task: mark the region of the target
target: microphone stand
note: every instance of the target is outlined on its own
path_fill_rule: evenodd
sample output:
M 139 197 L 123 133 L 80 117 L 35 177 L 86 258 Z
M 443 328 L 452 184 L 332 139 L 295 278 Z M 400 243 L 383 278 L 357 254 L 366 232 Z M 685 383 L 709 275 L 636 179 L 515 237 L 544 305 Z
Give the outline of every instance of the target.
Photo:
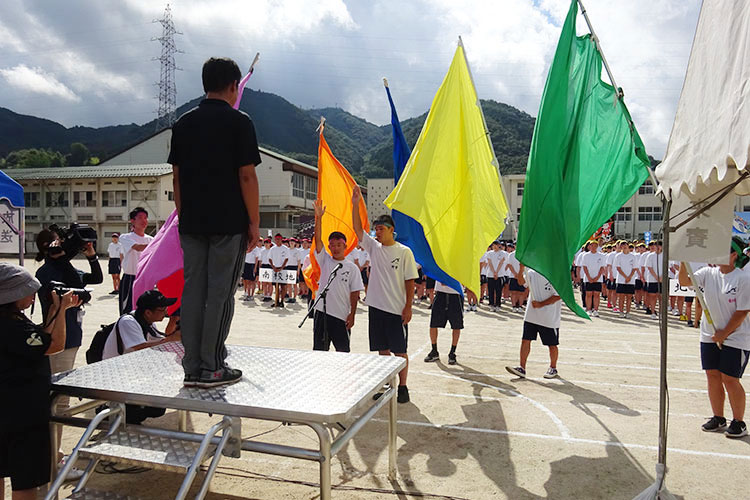
M 319 291 L 315 301 L 310 306 L 308 310 L 306 311 L 305 316 L 297 328 L 301 328 L 308 318 L 311 310 L 313 311 L 318 302 L 322 299 L 323 303 L 323 345 L 329 348 L 329 339 L 327 327 L 327 308 L 326 299 L 329 288 L 338 271 L 344 266 L 340 262 L 330 273 L 328 281 L 323 289 Z

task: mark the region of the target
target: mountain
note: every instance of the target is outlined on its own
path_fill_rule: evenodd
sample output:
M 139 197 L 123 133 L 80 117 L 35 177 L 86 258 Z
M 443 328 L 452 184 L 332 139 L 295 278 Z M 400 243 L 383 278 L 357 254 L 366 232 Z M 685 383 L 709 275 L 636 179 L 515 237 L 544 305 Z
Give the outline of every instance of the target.
M 240 108 L 252 117 L 259 143 L 263 146 L 311 164 L 316 164 L 318 141 L 316 130 L 321 116 L 326 118 L 325 136 L 329 144 L 339 160 L 358 178 L 390 177 L 393 171 L 391 125 L 378 126 L 339 108 L 327 108 L 304 110 L 275 94 L 245 89 Z M 50 120 L 19 114 L 0 107 L 0 157 L 7 156 L 11 151 L 31 148 L 56 150 L 65 153 L 69 150 L 71 143 L 80 142 L 86 145 L 93 155 L 103 159 L 136 143 L 152 134 L 157 126 L 155 120 L 142 125 L 132 124 L 96 128 L 79 126 L 68 128 Z M 483 100 L 482 105 L 502 173 L 524 172 L 535 119 L 512 106 L 489 100 Z M 408 143 L 413 147 L 426 119 L 426 114 L 402 121 L 402 127 Z M 195 98 L 176 109 L 177 116 L 196 106 L 202 98 Z

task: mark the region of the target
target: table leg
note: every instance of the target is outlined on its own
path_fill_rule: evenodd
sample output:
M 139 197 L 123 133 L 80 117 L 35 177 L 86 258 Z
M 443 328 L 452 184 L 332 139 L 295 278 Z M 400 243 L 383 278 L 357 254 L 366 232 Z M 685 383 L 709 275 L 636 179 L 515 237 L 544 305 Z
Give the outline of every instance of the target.
M 178 430 L 182 432 L 186 432 L 187 430 L 187 418 L 188 412 L 185 410 L 178 410 Z
M 58 451 L 60 447 L 60 444 L 58 436 L 58 428 L 62 425 L 51 421 L 49 427 L 50 437 L 50 450 L 51 456 L 50 467 L 50 477 L 51 481 L 54 481 L 58 474 Z M 57 401 L 63 396 L 55 393 L 51 399 L 51 415 L 56 415 Z M 57 500 L 59 495 L 55 492 L 53 498 Z M 49 484 L 45 486 L 49 489 Z
M 330 435 L 325 427 L 319 424 L 309 424 L 319 437 L 321 458 L 319 466 L 320 468 L 320 500 L 331 500 L 331 440 Z
M 389 402 L 389 425 L 388 430 L 389 434 L 388 449 L 388 478 L 395 481 L 397 473 L 397 398 L 397 394 L 394 393 Z M 394 377 L 391 382 L 391 388 L 395 393 L 398 386 L 398 377 Z

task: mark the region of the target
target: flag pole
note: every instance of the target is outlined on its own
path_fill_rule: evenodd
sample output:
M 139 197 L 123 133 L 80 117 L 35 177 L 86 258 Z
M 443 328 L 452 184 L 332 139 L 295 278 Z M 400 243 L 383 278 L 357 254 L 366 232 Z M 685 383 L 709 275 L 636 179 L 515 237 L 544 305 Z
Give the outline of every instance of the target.
M 461 36 L 459 35 L 458 40 L 458 44 L 462 49 L 464 59 L 472 86 L 477 96 L 476 104 L 479 109 L 482 119 L 485 132 L 485 136 L 492 152 L 493 158 L 493 162 L 496 168 L 498 174 L 498 178 L 501 190 L 505 199 L 509 200 L 505 192 L 503 184 L 500 180 L 501 176 L 499 168 L 499 162 L 497 158 L 488 128 L 485 116 L 481 104 L 471 69 L 466 55 L 466 51 Z M 384 80 L 387 88 L 387 81 Z M 506 214 L 506 223 L 508 218 Z

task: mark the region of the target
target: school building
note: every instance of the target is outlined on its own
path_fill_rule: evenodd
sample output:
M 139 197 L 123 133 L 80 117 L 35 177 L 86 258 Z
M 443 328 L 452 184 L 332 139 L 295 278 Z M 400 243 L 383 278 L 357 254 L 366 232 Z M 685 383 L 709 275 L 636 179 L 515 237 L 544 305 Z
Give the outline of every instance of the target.
M 147 232 L 154 235 L 174 209 L 172 166 L 164 163 L 169 153 L 172 129 L 165 129 L 118 153 L 96 166 L 48 168 L 7 169 L 3 171 L 23 186 L 26 203 L 25 219 L 26 249 L 28 253 L 36 253 L 35 238 L 40 230 L 52 224 L 63 226 L 75 221 L 93 226 L 99 235 L 98 252 L 105 253 L 112 232 L 129 232 L 127 216 L 132 207 L 142 206 L 148 210 L 150 225 Z M 312 234 L 314 219 L 313 203 L 317 196 L 317 168 L 262 147 L 260 151 L 262 162 L 256 169 L 260 187 L 260 232 L 262 236 L 279 233 L 289 237 L 303 232 Z M 211 211 L 211 200 L 206 200 L 206 210 Z M 362 187 L 363 196 L 367 196 L 367 189 Z

